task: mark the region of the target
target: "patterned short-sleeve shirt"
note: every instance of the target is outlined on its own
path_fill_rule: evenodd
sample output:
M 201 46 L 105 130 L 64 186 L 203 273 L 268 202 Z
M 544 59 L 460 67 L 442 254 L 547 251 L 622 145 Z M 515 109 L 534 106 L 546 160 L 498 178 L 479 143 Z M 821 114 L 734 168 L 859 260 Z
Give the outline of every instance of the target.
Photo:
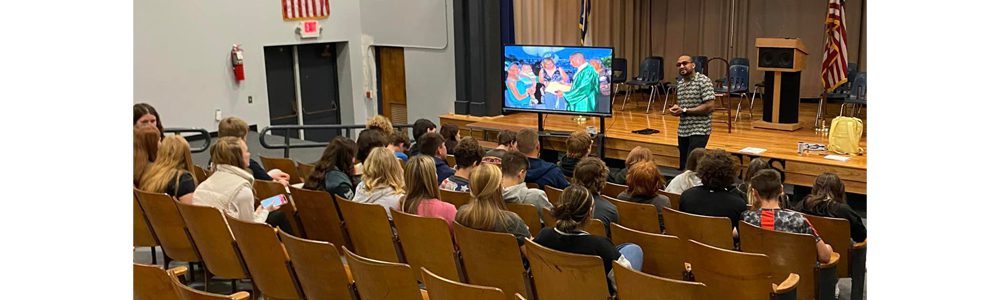
M 681 108 L 686 108 L 691 109 L 707 101 L 713 101 L 715 97 L 714 88 L 711 79 L 701 73 L 695 72 L 692 76 L 693 79 L 683 78 L 678 82 L 677 91 L 678 103 Z M 711 113 L 707 115 L 694 115 L 682 114 L 678 128 L 678 136 L 685 137 L 695 135 L 710 135 L 711 131 Z
M 816 241 L 820 241 L 821 239 L 816 231 L 809 221 L 800 213 L 795 211 L 783 209 L 759 209 L 755 210 L 748 210 L 743 213 L 742 220 L 753 225 L 769 230 L 805 234 L 812 235 Z

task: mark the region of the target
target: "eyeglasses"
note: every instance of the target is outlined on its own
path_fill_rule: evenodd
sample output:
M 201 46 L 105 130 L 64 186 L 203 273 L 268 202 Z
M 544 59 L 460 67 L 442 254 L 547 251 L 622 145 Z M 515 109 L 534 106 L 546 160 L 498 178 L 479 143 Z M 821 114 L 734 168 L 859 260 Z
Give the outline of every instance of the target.
M 684 62 L 679 62 L 675 65 L 678 67 L 685 66 L 691 63 L 692 62 L 682 61 Z

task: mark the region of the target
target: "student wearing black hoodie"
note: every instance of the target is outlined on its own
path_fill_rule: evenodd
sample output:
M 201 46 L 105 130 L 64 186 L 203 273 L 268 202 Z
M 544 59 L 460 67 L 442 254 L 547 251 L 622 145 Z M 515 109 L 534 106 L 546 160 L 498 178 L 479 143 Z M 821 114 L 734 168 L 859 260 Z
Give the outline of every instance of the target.
M 569 177 L 573 177 L 573 172 L 581 159 L 588 156 L 593 142 L 589 134 L 585 131 L 575 131 L 567 138 L 566 143 L 567 153 L 557 164 L 560 168 L 564 176 Z
M 565 189 L 569 184 L 559 167 L 552 163 L 543 160 L 539 158 L 540 149 L 539 138 L 537 130 L 529 128 L 525 128 L 518 132 L 516 140 L 517 150 L 529 158 L 529 168 L 524 182 L 537 184 L 539 188 L 544 190 L 544 186 L 551 186 L 561 189 Z

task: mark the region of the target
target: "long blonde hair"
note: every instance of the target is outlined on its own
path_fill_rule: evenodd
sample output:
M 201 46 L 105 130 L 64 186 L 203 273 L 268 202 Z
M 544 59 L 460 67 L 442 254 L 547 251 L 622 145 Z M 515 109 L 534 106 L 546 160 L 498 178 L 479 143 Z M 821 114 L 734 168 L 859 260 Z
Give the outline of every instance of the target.
M 194 174 L 194 167 L 188 143 L 182 136 L 176 135 L 171 135 L 165 137 L 160 145 L 154 162 L 150 165 L 148 169 L 142 176 L 140 180 L 140 189 L 148 192 L 161 193 L 167 192 L 166 189 L 171 181 L 175 181 L 175 188 L 181 175 L 186 174 Z M 196 179 L 192 175 L 192 179 L 197 183 Z
M 385 147 L 377 147 L 372 149 L 363 165 L 363 185 L 368 191 L 372 191 L 379 187 L 386 186 L 390 187 L 395 193 L 400 194 L 405 192 L 404 188 L 403 171 L 392 150 Z
M 157 150 L 160 140 L 160 133 L 155 127 L 149 126 L 143 126 L 134 130 L 133 141 L 133 184 L 138 187 L 140 183 L 142 175 L 147 171 L 149 166 L 156 158 Z
M 506 228 L 510 220 L 505 217 L 502 210 L 506 209 L 505 203 L 502 195 L 501 180 L 502 176 L 499 167 L 491 164 L 486 164 L 474 169 L 470 177 L 470 189 L 472 200 L 469 205 L 469 209 L 461 211 L 455 216 L 455 221 L 470 228 L 488 231 L 494 231 L 498 222 Z
M 440 199 L 440 192 L 436 180 L 437 176 L 436 172 L 435 161 L 428 156 L 424 155 L 418 155 L 408 160 L 405 169 L 405 183 L 406 193 L 401 206 L 407 213 L 417 214 L 417 209 L 421 201 L 429 199 Z

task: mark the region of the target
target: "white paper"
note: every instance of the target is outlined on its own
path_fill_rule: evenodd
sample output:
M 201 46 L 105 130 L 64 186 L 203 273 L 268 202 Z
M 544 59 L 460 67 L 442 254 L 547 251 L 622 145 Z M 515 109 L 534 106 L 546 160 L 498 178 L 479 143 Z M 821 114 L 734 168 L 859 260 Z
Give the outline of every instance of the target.
M 848 161 L 849 157 L 845 156 L 837 155 L 828 155 L 823 158 L 833 160 L 844 162 Z
M 742 149 L 738 151 L 742 153 L 756 154 L 760 154 L 766 151 L 768 149 L 749 147 L 747 147 Z

